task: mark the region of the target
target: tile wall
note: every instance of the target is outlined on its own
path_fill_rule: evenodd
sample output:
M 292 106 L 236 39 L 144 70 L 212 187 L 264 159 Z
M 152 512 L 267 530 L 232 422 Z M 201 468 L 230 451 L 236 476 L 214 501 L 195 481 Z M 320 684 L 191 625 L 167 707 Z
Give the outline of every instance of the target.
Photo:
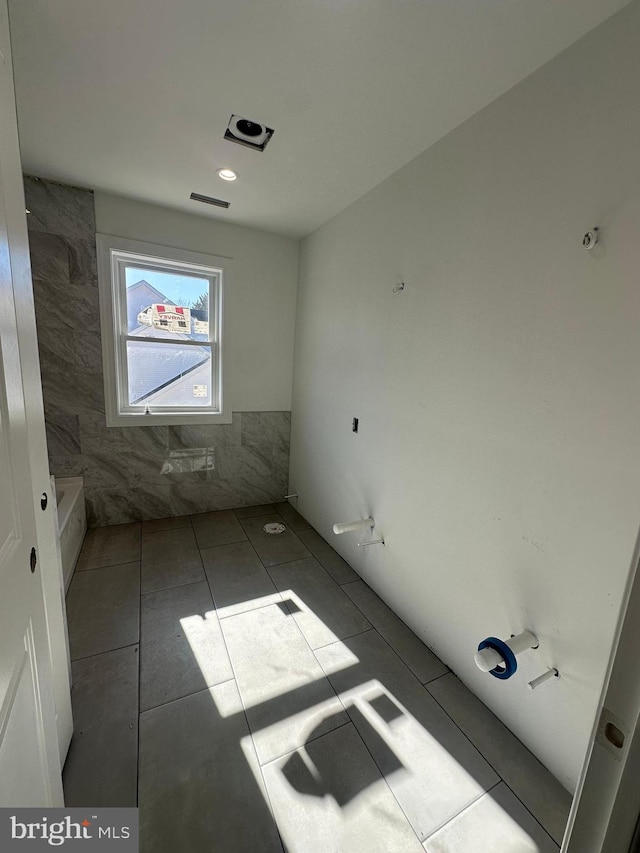
M 290 412 L 234 412 L 232 425 L 106 428 L 105 420 L 93 192 L 26 176 L 25 185 L 33 281 L 50 466 L 55 477 L 83 476 L 89 524 L 97 526 L 272 502 L 283 498 L 288 484 Z

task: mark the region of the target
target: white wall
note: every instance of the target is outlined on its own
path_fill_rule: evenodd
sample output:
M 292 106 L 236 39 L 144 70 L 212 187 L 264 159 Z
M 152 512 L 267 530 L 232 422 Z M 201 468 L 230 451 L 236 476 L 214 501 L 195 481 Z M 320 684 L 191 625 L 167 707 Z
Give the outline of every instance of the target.
M 291 407 L 291 384 L 299 241 L 293 239 L 212 219 L 96 191 L 95 196 L 96 224 L 98 232 L 225 257 L 233 258 L 232 273 L 225 297 L 225 307 L 228 311 L 229 356 L 227 380 L 232 411 L 288 411 Z
M 300 493 L 299 508 L 395 609 L 571 790 L 575 783 L 587 743 L 640 517 L 640 242 L 637 231 L 640 220 L 640 4 L 635 2 L 442 140 L 303 241 L 295 352 L 291 490 Z M 539 634 L 540 651 L 527 653 L 516 676 L 506 683 L 479 672 L 472 661 L 478 642 L 488 635 L 508 636 L 528 626 Z M 357 550 L 358 534 L 334 537 L 331 524 L 373 513 L 387 546 Z M 532 693 L 525 684 L 549 665 L 558 666 L 562 677 Z M 582 234 L 593 225 L 600 225 L 604 242 L 591 254 L 581 247 Z M 402 279 L 405 293 L 392 297 L 391 287 Z M 360 417 L 360 434 L 351 433 L 351 417 Z

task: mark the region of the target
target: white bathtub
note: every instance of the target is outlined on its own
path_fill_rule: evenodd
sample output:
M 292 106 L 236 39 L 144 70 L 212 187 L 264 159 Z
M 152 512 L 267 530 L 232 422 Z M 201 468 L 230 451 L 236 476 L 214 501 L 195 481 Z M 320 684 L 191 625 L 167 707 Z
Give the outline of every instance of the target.
M 85 499 L 84 500 L 83 478 L 71 478 L 55 479 L 55 491 L 57 503 L 58 524 L 61 556 L 65 594 L 68 589 L 87 529 Z

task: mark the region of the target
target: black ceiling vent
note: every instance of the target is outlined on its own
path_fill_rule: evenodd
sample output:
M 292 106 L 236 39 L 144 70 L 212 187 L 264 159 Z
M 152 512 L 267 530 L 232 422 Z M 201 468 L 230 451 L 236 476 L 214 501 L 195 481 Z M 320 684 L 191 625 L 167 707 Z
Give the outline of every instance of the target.
M 191 193 L 190 199 L 201 202 L 224 208 L 230 208 L 230 202 L 222 200 L 212 197 L 197 193 Z
M 232 115 L 230 119 L 226 130 L 224 136 L 227 140 L 241 144 L 259 151 L 264 151 L 267 144 L 273 135 L 274 130 L 256 122 L 241 117 L 237 115 Z

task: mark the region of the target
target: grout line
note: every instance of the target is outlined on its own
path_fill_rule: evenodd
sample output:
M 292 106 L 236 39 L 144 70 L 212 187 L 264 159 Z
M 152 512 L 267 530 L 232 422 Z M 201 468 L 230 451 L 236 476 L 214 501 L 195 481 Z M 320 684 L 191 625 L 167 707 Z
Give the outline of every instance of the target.
M 415 677 L 423 686 L 431 681 L 436 679 L 429 679 L 425 682 L 422 681 L 409 664 L 395 648 L 392 644 L 377 627 L 375 623 L 362 607 L 346 593 L 349 598 L 356 607 L 378 632 L 383 639 Z M 441 664 L 447 668 L 447 671 L 451 671 L 447 665 L 432 651 L 394 611 L 382 600 L 368 584 L 363 580 L 362 582 L 399 621 L 403 627 L 407 629 L 413 637 L 418 640 L 427 652 L 431 655 Z M 434 678 L 439 678 L 439 675 Z
M 271 568 L 276 568 L 282 565 L 287 565 L 311 558 L 316 559 L 317 562 L 320 562 L 310 553 L 307 555 L 299 556 L 294 559 L 290 560 L 285 560 L 276 563 L 272 563 L 268 565 L 260 558 L 262 563 L 264 567 L 267 571 Z
M 255 545 L 251 539 L 247 537 L 246 541 L 248 541 L 255 553 L 258 559 L 267 573 L 272 583 L 274 582 L 270 574 L 269 569 L 278 566 L 298 562 L 303 559 L 308 559 L 308 557 L 298 557 L 293 560 L 288 560 L 278 563 L 273 564 L 270 566 L 266 564 L 258 552 Z
M 448 675 L 453 674 L 452 670 L 447 668 L 447 671 L 424 682 L 421 682 L 424 687 Z
M 96 570 L 111 568 L 137 562 L 141 562 L 141 557 L 125 559 L 119 562 L 104 564 L 106 565 L 89 567 L 82 569 L 78 568 L 74 568 L 73 577 L 75 577 L 76 573 L 81 575 L 87 572 L 98 571 Z
M 499 775 L 499 781 L 475 798 L 450 818 L 443 823 L 428 836 L 423 840 L 427 841 L 459 817 L 466 811 L 481 800 L 484 796 L 489 795 L 497 788 L 501 785 L 505 786 L 525 810 L 534 821 L 548 837 L 556 847 L 560 850 L 560 846 L 530 810 L 504 780 Z
M 520 802 L 527 811 L 532 817 L 541 827 L 545 832 L 552 839 L 555 844 L 558 844 L 545 827 L 541 822 L 536 816 L 525 804 L 518 795 L 511 787 L 506 781 L 503 776 L 499 773 L 497 769 L 480 748 L 475 744 L 471 738 L 462 727 L 461 725 L 457 723 L 455 719 L 451 716 L 447 710 L 435 696 L 425 687 L 430 695 L 442 710 L 448 718 L 456 727 L 463 735 L 471 745 L 482 758 L 495 774 L 498 776 L 499 780 L 503 782 Z M 500 723 L 504 726 L 504 723 L 497 718 Z M 453 673 L 452 673 L 456 679 L 458 677 Z
M 431 696 L 430 692 L 427 689 L 424 684 L 422 684 L 418 678 L 408 666 L 404 661 L 399 654 L 372 623 L 372 628 L 368 630 L 360 633 L 362 634 L 369 633 L 374 630 L 375 632 L 387 646 L 395 657 L 399 660 L 400 664 L 404 667 L 411 678 L 415 680 L 425 692 L 427 696 Z M 378 768 L 388 787 L 406 818 L 409 820 L 402 806 L 393 793 L 386 779 L 383 774 L 382 770 L 379 766 L 375 760 L 375 758 L 372 754 L 371 756 Z M 334 687 L 329 676 L 325 672 L 325 677 L 329 682 L 340 700 L 347 713 L 349 713 L 343 701 L 341 696 L 337 692 Z M 483 755 L 460 728 L 453 720 L 452 721 L 470 743 L 471 745 L 481 756 L 484 759 Z M 504 781 L 500 775 L 491 764 L 487 760 L 487 763 L 498 777 L 498 779 Z M 353 602 L 363 615 L 369 621 L 367 616 L 358 606 L 355 602 Z M 369 752 L 368 747 L 366 743 L 358 731 L 358 734 Z M 323 674 L 325 671 L 316 655 L 316 659 L 323 670 Z M 315 657 L 315 650 L 311 649 Z M 338 640 L 337 642 L 342 642 L 342 640 Z M 335 643 L 331 643 L 330 645 L 335 645 Z M 436 703 L 435 697 L 432 697 Z M 415 830 L 411 827 L 414 832 L 415 834 Z M 353 636 L 359 636 L 358 634 Z M 350 714 L 349 716 L 350 720 L 351 718 Z M 326 648 L 326 646 L 321 648 Z M 410 827 L 411 825 L 409 821 Z M 357 726 L 356 729 L 357 732 Z
M 332 645 L 336 642 L 344 641 L 364 633 L 370 630 L 374 627 L 368 618 L 345 593 L 346 600 L 356 608 L 361 614 L 369 626 L 361 631 L 357 631 L 345 637 L 337 637 L 336 640 L 318 647 L 313 647 L 304 634 L 304 630 L 300 629 L 312 651 Z M 337 590 L 342 590 L 340 586 L 322 564 L 318 558 L 312 556 L 320 570 L 320 572 L 326 575 L 330 583 L 334 585 Z M 289 564 L 287 563 L 281 563 L 270 566 L 264 566 L 272 582 L 280 594 L 283 595 L 283 590 L 279 589 L 271 573 L 271 569 L 276 569 L 280 566 Z M 290 613 L 296 622 L 295 613 Z M 317 616 L 315 611 L 310 612 Z M 300 562 L 298 560 L 289 562 Z M 286 599 L 282 599 L 283 603 Z
M 188 531 L 193 529 L 190 521 L 189 525 L 183 525 L 179 527 L 172 527 L 150 531 L 142 531 L 141 534 L 142 537 L 156 536 L 159 534 L 170 533 L 175 533 L 178 531 Z
M 248 734 L 250 739 L 257 767 L 259 768 L 265 793 L 267 798 L 267 805 L 277 834 L 283 849 L 285 849 L 281 834 L 276 820 L 267 785 L 262 770 L 262 766 L 258 757 L 257 749 L 253 733 L 248 718 L 245 702 L 241 692 L 236 672 L 224 632 L 221 623 L 219 619 L 221 634 L 229 663 L 233 674 L 233 678 L 240 700 L 246 728 Z M 212 598 L 213 594 L 211 590 Z
M 372 760 L 393 799 L 397 804 L 407 823 L 410 829 L 414 834 L 420 844 L 422 843 L 419 837 L 402 805 L 391 788 L 383 771 L 362 735 L 358 729 L 341 694 L 337 692 L 331 680 L 330 675 L 327 674 L 316 656 L 316 659 L 323 672 L 325 677 L 334 691 L 359 739 Z M 367 633 L 374 631 L 379 634 L 375 628 L 371 628 L 370 630 L 362 633 Z M 355 702 L 351 701 L 350 707 L 355 705 Z
M 250 515 L 241 517 L 237 515 L 238 510 L 247 509 L 250 507 L 239 507 L 232 510 L 238 522 L 254 518 L 263 517 L 269 516 L 274 514 L 281 515 L 276 508 L 276 504 L 263 504 L 262 506 L 273 506 L 274 508 L 272 513 L 259 512 L 254 515 Z
M 370 623 L 372 627 L 379 635 L 384 642 L 416 681 L 423 687 L 425 687 L 425 685 L 415 673 L 401 655 L 391 644 L 380 631 L 358 604 L 349 597 L 354 605 Z M 438 657 L 425 646 L 426 649 L 441 663 L 446 666 Z
M 434 681 L 438 681 L 446 675 L 453 675 L 454 679 L 458 677 L 452 669 L 447 669 L 447 671 L 442 673 L 434 678 L 431 678 L 427 681 L 422 681 L 422 686 L 425 687 L 429 684 L 433 684 Z M 435 695 L 433 698 L 436 699 Z M 431 691 L 428 692 L 431 693 Z
M 259 606 L 248 608 L 240 612 L 222 615 L 216 610 L 216 614 L 220 622 L 221 621 L 225 621 L 245 614 L 246 613 L 252 613 L 258 610 L 273 606 L 277 606 L 284 603 L 281 597 L 279 601 L 273 601 L 258 605 Z M 276 589 L 276 594 L 282 596 Z M 234 605 L 226 605 L 230 607 Z M 214 604 L 215 606 L 215 599 Z
M 238 683 L 235 668 L 233 662 L 224 633 L 224 631 L 222 631 L 223 638 L 229 661 L 231 665 L 232 670 L 236 679 L 236 683 L 238 691 L 241 701 L 244 713 L 248 731 L 250 735 L 252 742 L 258 765 L 260 768 L 267 795 L 269 797 L 268 789 L 266 785 L 266 780 L 264 779 L 264 775 L 262 771 L 263 766 L 258 758 L 257 749 L 255 741 L 253 732 L 250 726 L 244 699 Z M 336 698 L 340 701 L 339 697 L 330 681 L 327 677 L 317 659 L 315 656 L 314 651 L 311 647 L 307 639 L 294 619 L 294 624 L 310 651 L 313 656 L 315 661 L 320 668 L 322 672 L 322 676 L 326 681 L 330 689 L 333 693 Z M 269 577 L 271 580 L 271 575 L 269 574 L 268 567 L 263 563 L 252 542 L 249 540 L 252 546 Z M 265 766 L 283 756 L 278 756 L 265 762 Z M 289 751 L 291 752 L 295 751 L 300 748 L 301 748 L 305 745 L 303 743 L 300 747 L 296 747 L 296 749 Z M 276 592 L 281 595 L 280 591 L 276 587 Z M 313 738 L 310 740 L 305 742 L 310 742 L 318 738 Z M 274 821 L 279 834 L 279 830 L 275 821 L 275 816 Z M 219 619 L 220 623 L 225 620 L 223 616 L 223 619 Z M 331 701 L 331 697 L 328 697 L 327 701 Z M 282 754 L 285 755 L 290 753 L 287 752 Z M 332 729 L 329 731 L 333 731 L 336 729 Z M 327 734 L 330 732 L 326 732 L 323 734 Z M 320 735 L 317 737 L 321 737 L 324 735 Z M 294 560 L 289 562 L 295 562 Z M 235 615 L 241 615 L 240 613 Z M 263 605 L 266 606 L 271 606 L 269 605 Z M 258 609 L 263 609 L 261 608 L 255 608 Z M 269 803 L 271 802 L 269 798 Z
M 246 541 L 249 541 L 246 535 L 242 539 L 209 545 L 204 546 L 200 546 L 198 539 L 197 533 L 194 528 L 196 543 L 198 550 L 203 551 L 209 550 L 213 548 L 224 547 L 230 545 L 239 544 Z
M 181 696 L 175 697 L 147 708 L 139 710 L 139 716 L 174 703 L 181 701 L 195 695 L 207 692 L 214 687 L 218 687 L 231 682 L 235 682 L 235 678 L 231 677 L 215 684 L 206 686 L 192 691 Z
M 341 699 L 330 678 L 329 678 L 317 657 L 316 652 L 312 647 L 308 639 L 294 618 L 294 623 L 299 632 L 310 651 L 316 663 L 322 672 L 322 676 L 326 682 L 330 690 L 333 692 L 334 696 L 338 701 L 349 717 L 349 720 L 352 722 L 350 717 Z M 268 574 L 268 567 L 265 566 L 265 568 Z M 294 614 L 291 614 L 292 618 Z M 341 642 L 339 639 L 337 642 Z M 320 682 L 320 679 L 317 680 Z M 325 732 L 326 735 L 328 732 Z M 316 738 L 312 739 L 315 740 Z
M 352 725 L 359 737 L 359 734 L 354 724 L 343 705 L 343 712 L 347 715 L 348 719 L 344 722 L 320 734 L 310 738 L 307 738 L 304 743 L 299 746 L 284 752 L 273 758 L 271 758 L 263 764 L 260 764 L 261 770 L 278 761 L 287 756 L 292 755 L 300 750 L 305 748 L 308 744 L 312 743 L 345 727 L 345 726 Z
M 320 556 L 314 551 L 302 540 L 305 545 L 315 558 L 331 576 L 334 581 L 340 586 L 344 586 L 350 583 L 355 583 L 363 580 L 362 576 L 358 573 L 338 551 L 310 524 L 305 528 L 300 528 L 301 531 L 310 530 L 320 538 L 321 542 L 321 546 L 318 550 L 322 551 L 324 546 L 344 563 L 345 563 L 349 570 L 355 574 L 357 578 L 340 583 L 335 579 L 329 570 L 323 564 Z
M 532 818 L 541 828 L 545 833 L 558 848 L 558 851 L 563 841 L 557 842 L 556 840 L 536 816 L 522 800 L 518 795 L 504 779 L 500 777 L 501 781 L 518 801 Z M 565 831 L 566 829 L 566 823 L 565 825 Z
M 483 791 L 460 809 L 453 815 L 435 828 L 429 835 L 425 837 L 424 841 L 427 841 L 459 817 L 468 809 L 470 808 L 478 802 L 487 794 L 488 794 L 501 784 L 503 784 L 503 780 L 499 779 L 500 780 L 489 788 Z
M 201 583 L 206 580 L 206 576 L 199 580 L 189 581 L 179 584 L 173 584 L 172 586 L 164 587 L 157 589 L 145 591 L 140 593 L 141 597 L 158 593 L 164 592 L 171 589 L 178 589 L 183 587 L 197 584 Z
M 363 630 L 350 635 L 346 637 L 340 638 L 324 645 L 316 647 L 312 647 L 312 651 L 316 652 L 329 647 L 333 645 L 337 645 L 339 643 L 346 643 L 347 640 L 369 633 L 376 630 L 373 626 L 371 626 Z
M 113 652 L 140 645 L 139 640 L 133 643 L 129 643 L 125 645 L 116 647 L 114 648 L 106 649 L 100 652 L 96 652 L 92 654 L 70 659 L 71 664 L 81 661 L 89 660 L 89 659 Z
M 387 788 L 387 789 L 399 808 L 405 819 L 409 828 L 414 834 L 418 840 L 422 846 L 422 841 L 419 836 L 418 832 L 414 827 L 403 805 L 396 796 L 387 779 L 386 775 L 374 756 L 364 738 L 359 731 L 350 714 L 345 706 L 345 710 L 348 715 L 357 735 L 371 758 Z
M 258 607 L 249 609 L 225 616 L 220 616 L 218 609 L 218 605 L 213 590 L 213 588 L 209 580 L 209 576 L 205 567 L 205 579 L 208 585 L 216 614 L 219 622 L 225 619 L 240 615 L 243 613 L 250 612 L 271 605 L 267 604 L 261 605 Z M 253 545 L 248 538 L 245 540 L 241 540 L 242 542 L 247 541 L 252 548 L 258 560 L 264 568 L 264 564 L 263 564 Z M 202 557 L 202 550 L 209 550 L 207 549 L 199 549 L 201 559 L 204 567 L 204 561 Z M 280 594 L 274 584 L 274 590 L 279 596 Z M 230 660 L 230 656 L 227 648 L 227 654 Z M 277 604 L 277 602 L 272 602 L 269 604 Z M 240 544 L 238 543 L 227 543 L 230 544 Z M 226 647 L 226 640 L 225 642 L 225 649 Z
M 289 531 L 289 532 L 293 532 L 290 527 L 287 526 L 284 519 L 276 508 L 272 512 L 268 513 L 263 513 L 256 515 L 252 516 L 248 516 L 244 518 L 238 518 L 236 517 L 241 526 L 244 528 L 243 522 L 254 522 L 256 519 L 271 518 L 276 515 L 285 525 Z

